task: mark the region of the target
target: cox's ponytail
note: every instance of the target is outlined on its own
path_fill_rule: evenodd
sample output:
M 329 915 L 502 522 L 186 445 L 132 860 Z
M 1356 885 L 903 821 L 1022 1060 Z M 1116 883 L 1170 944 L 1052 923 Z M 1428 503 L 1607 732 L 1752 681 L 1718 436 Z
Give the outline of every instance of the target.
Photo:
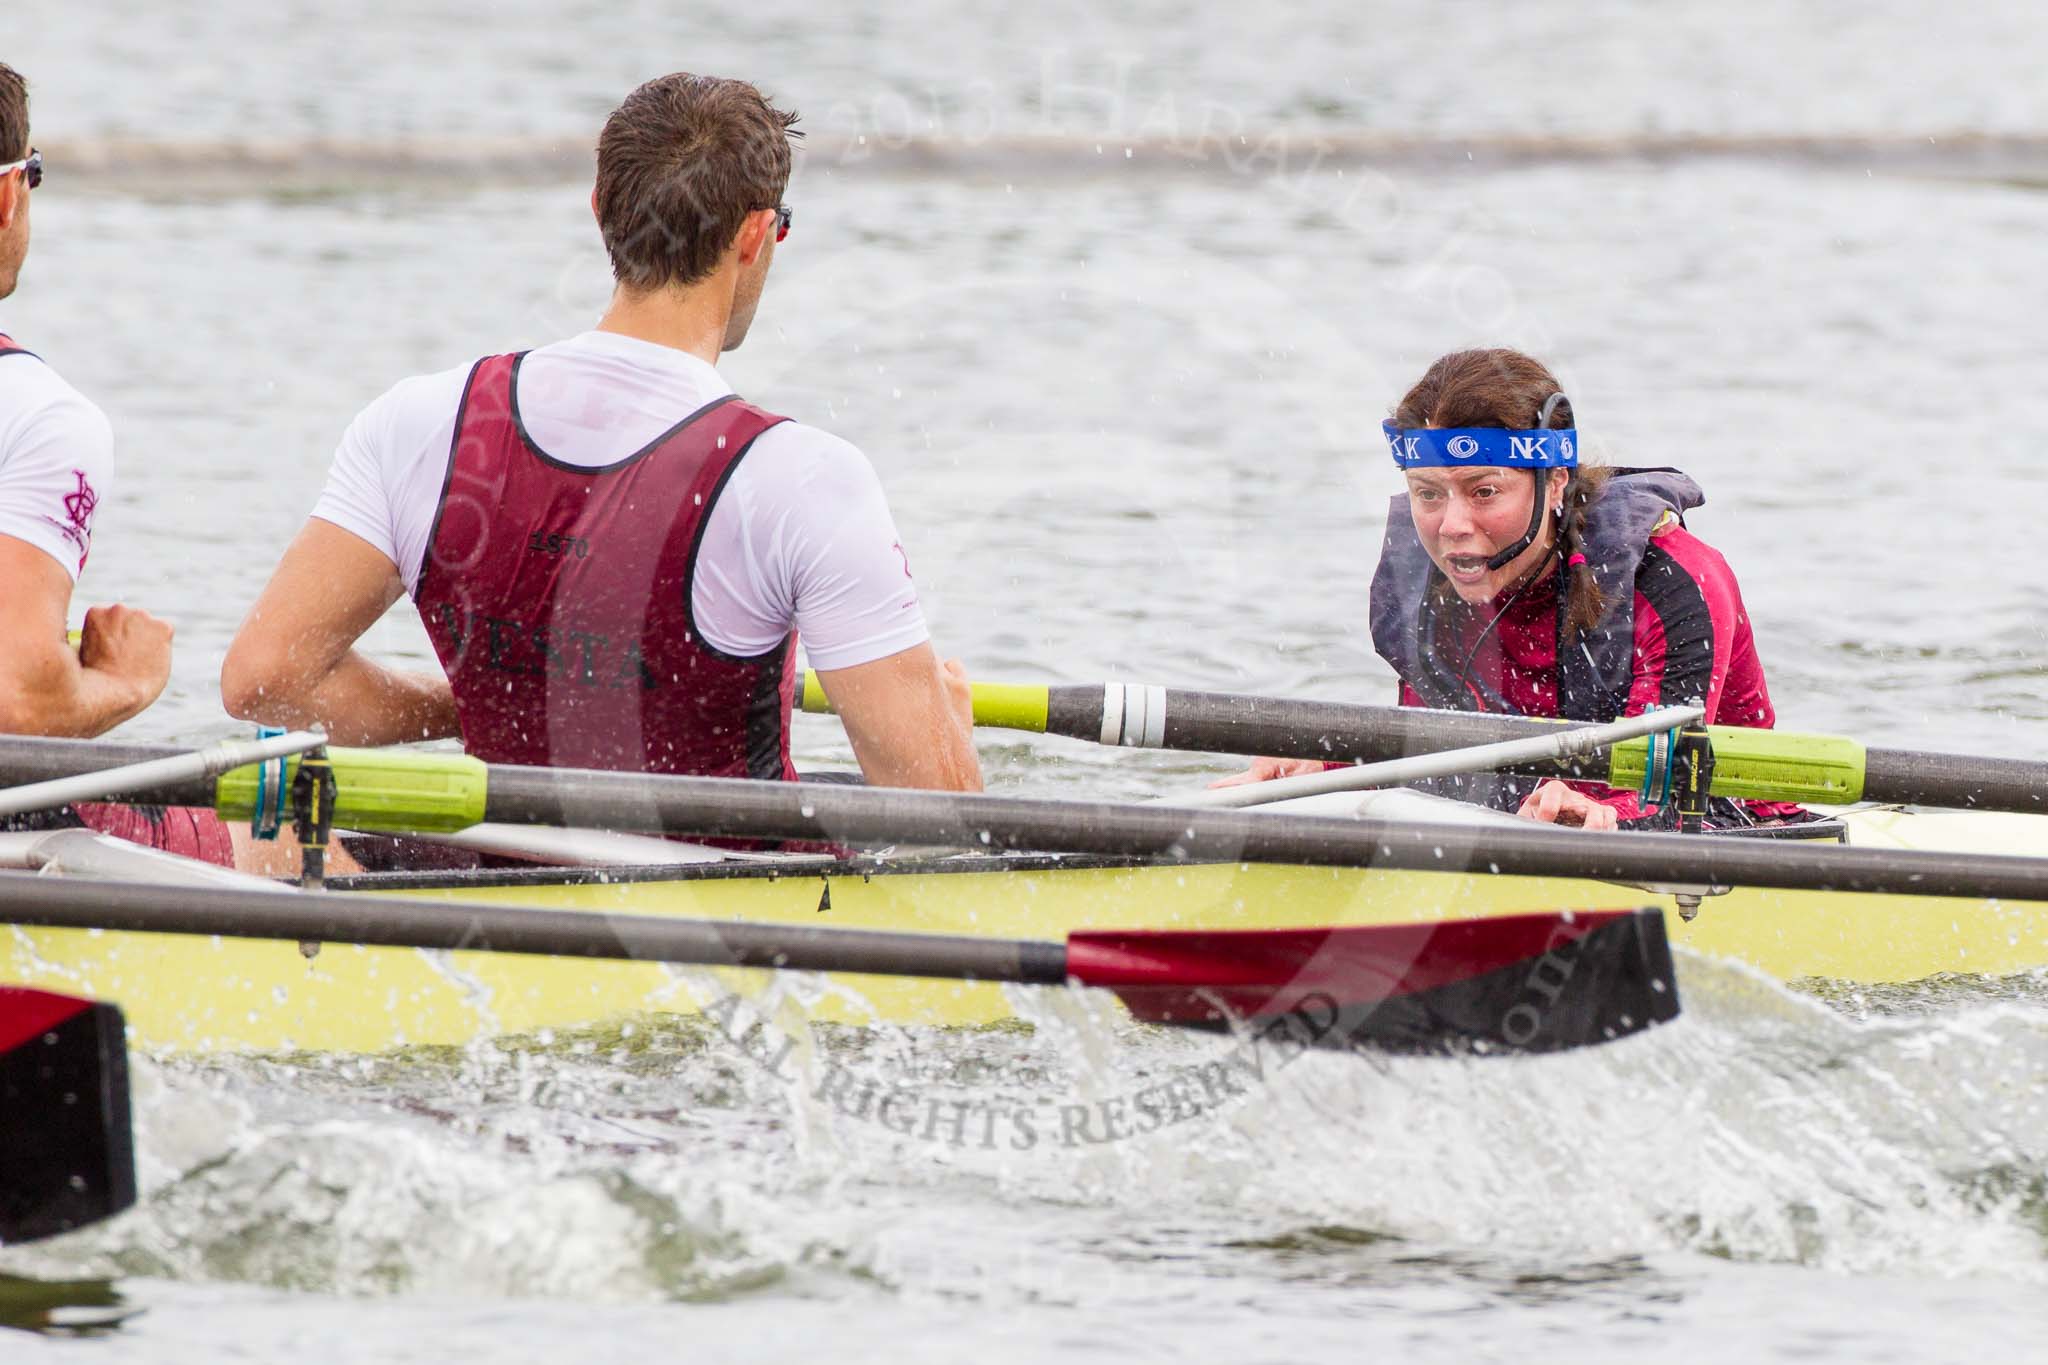
M 1558 532 L 1559 552 L 1564 561 L 1565 589 L 1567 597 L 1566 632 L 1579 635 L 1591 631 L 1604 618 L 1607 602 L 1586 558 L 1584 534 L 1589 507 L 1597 500 L 1612 471 L 1603 467 L 1575 469 L 1564 491 Z
M 1566 606 L 1565 626 L 1568 634 L 1584 634 L 1599 625 L 1607 604 L 1585 553 L 1585 527 L 1589 509 L 1598 498 L 1611 472 L 1604 467 L 1574 467 L 1558 504 L 1557 549 L 1561 560 Z M 1570 429 L 1576 425 L 1569 398 L 1554 392 L 1539 413 L 1539 425 L 1551 429 Z

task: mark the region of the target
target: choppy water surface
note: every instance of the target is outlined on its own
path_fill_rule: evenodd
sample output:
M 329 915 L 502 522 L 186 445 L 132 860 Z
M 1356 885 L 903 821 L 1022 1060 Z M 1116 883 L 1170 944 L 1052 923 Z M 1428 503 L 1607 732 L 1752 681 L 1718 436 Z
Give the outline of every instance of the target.
M 2010 1341 L 2013 1314 L 2038 1313 L 2048 1151 L 2048 1040 L 2036 985 L 2021 1000 L 1854 1020 L 1735 970 L 1687 960 L 1684 1022 L 1611 1049 L 1521 1063 L 1270 1056 L 1160 1131 L 1109 1140 L 1102 1106 L 1214 1060 L 1214 1042 L 1120 1034 L 1076 1001 L 1023 1001 L 1036 1030 L 953 1035 L 838 1029 L 803 1038 L 774 1076 L 706 1023 L 651 1020 L 597 1034 L 388 1059 L 166 1060 L 144 1065 L 137 1084 L 146 1204 L 117 1223 L 6 1258 L 9 1269 L 43 1278 L 122 1277 L 118 1310 L 148 1309 L 97 1347 L 104 1359 L 202 1359 L 227 1346 L 259 1359 L 302 1348 L 323 1359 L 414 1358 L 423 1331 L 442 1349 L 541 1361 L 591 1338 L 657 1349 L 679 1332 L 715 1354 L 779 1358 L 827 1345 L 938 1361 L 966 1334 L 1001 1358 L 1252 1356 L 1367 1345 L 1419 1359 L 1490 1359 L 1570 1349 L 1574 1357 L 1959 1359 Z M 328 1306 L 334 1293 L 374 1297 L 367 1312 Z
M 1171 8 L 797 10 L 714 20 L 648 7 L 397 7 L 349 23 L 244 5 L 127 13 L 35 1 L 8 11 L 1 55 L 37 80 L 39 141 L 135 138 L 207 152 L 227 142 L 583 134 L 632 80 L 676 65 L 759 73 L 842 143 L 805 165 L 760 328 L 727 369 L 748 396 L 856 439 L 883 470 L 939 642 L 983 677 L 1145 681 L 1362 699 L 1391 695 L 1363 634 L 1365 591 L 1389 492 L 1373 431 L 1397 392 L 1443 349 L 1502 341 L 1557 360 L 1594 445 L 1617 462 L 1684 466 L 1710 494 L 1693 525 L 1738 567 L 1784 724 L 1900 746 L 2048 755 L 2048 610 L 2035 506 L 2048 485 L 2034 452 L 2048 198 L 2013 179 L 1741 158 L 1384 167 L 1275 154 L 1188 174 L 1116 167 L 1118 141 L 1220 108 L 1249 130 L 1436 136 L 2044 134 L 2042 23 L 2027 6 L 1929 17 L 1908 6 L 1745 6 L 1683 17 L 1602 4 L 1466 7 L 1448 45 L 1433 7 L 1273 5 L 1227 17 Z M 0 1272 L 103 1280 L 138 1317 L 89 1345 L 0 1332 L 4 1359 L 551 1359 L 605 1346 L 729 1357 L 1274 1358 L 1362 1346 L 1417 1359 L 1955 1359 L 2024 1356 L 2048 1269 L 2048 998 L 2036 981 L 1789 993 L 1730 969 L 1686 963 L 1687 1018 L 1626 1045 L 1570 1057 L 1484 1064 L 1304 1057 L 1158 1133 L 1064 1141 L 1063 1116 L 1212 1060 L 1198 1041 L 1117 1031 L 1064 997 L 1019 1000 L 1036 1030 L 940 1035 L 805 1029 L 799 982 L 774 1017 L 798 1045 L 792 1080 L 769 1075 L 708 1027 L 642 1019 L 627 1031 L 383 1060 L 145 1060 L 138 1085 L 145 1205 L 107 1228 L 0 1255 Z M 603 304 L 605 266 L 575 182 L 319 187 L 317 148 L 291 194 L 53 178 L 36 199 L 34 256 L 0 319 L 107 407 L 123 465 L 80 598 L 141 601 L 179 624 L 173 689 L 130 733 L 193 740 L 225 732 L 214 671 L 245 605 L 311 503 L 342 425 L 393 379 L 582 328 Z M 991 778 L 1011 788 L 1140 796 L 1201 780 L 1221 762 L 986 739 Z M 854 1112 L 867 1083 L 941 1108 L 1040 1114 L 1031 1144 Z M 962 175 L 847 155 L 844 139 L 917 131 L 975 148 Z M 1074 176 L 1004 152 L 1003 138 L 1103 139 L 1106 167 Z M 372 639 L 387 656 L 429 661 L 418 623 L 401 607 Z M 804 758 L 846 758 L 832 727 L 805 722 Z

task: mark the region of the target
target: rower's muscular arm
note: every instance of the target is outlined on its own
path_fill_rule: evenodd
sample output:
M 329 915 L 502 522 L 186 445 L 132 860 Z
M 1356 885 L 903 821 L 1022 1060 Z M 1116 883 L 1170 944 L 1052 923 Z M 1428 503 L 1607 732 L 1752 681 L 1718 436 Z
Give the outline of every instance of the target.
M 841 719 L 868 785 L 977 792 L 983 787 L 972 739 L 971 692 L 964 670 L 954 659 L 941 665 L 928 641 L 866 664 L 818 672 L 819 681 Z
M 0 732 L 55 737 L 95 737 L 141 712 L 161 694 L 170 670 L 172 627 L 141 610 L 119 605 L 94 607 L 86 614 L 81 644 L 75 653 L 66 639 L 66 618 L 73 586 L 68 571 L 41 548 L 0 533 L 0 657 Z
M 380 745 L 455 735 L 460 727 L 446 677 L 395 670 L 372 661 L 353 646 L 405 590 L 397 568 L 388 557 L 355 534 L 313 517 L 294 541 L 239 630 L 222 667 L 222 704 L 236 717 L 285 727 L 323 726 L 335 742 L 347 745 Z

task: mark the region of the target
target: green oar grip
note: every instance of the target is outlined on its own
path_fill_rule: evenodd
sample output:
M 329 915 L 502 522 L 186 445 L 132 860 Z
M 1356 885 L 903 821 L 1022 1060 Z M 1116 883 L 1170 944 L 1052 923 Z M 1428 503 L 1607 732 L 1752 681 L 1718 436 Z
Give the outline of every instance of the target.
M 832 714 L 832 709 L 815 672 L 807 670 L 800 675 L 798 707 L 805 712 L 816 714 Z
M 1049 687 L 1040 685 L 977 682 L 972 684 L 974 721 L 976 725 L 1042 733 L 1046 732 L 1049 702 Z
M 487 767 L 482 761 L 460 753 L 338 748 L 329 750 L 337 788 L 333 825 L 397 833 L 451 833 L 483 821 L 488 786 Z M 224 819 L 249 819 L 254 813 L 258 792 L 258 767 L 253 765 L 228 771 L 218 779 L 215 808 Z M 288 759 L 283 790 L 288 791 L 299 759 Z
M 1042 733 L 1046 731 L 1050 689 L 1045 685 L 974 682 L 972 686 L 974 721 L 976 725 Z M 832 708 L 814 672 L 806 671 L 801 675 L 800 706 L 803 711 L 818 714 L 832 714 Z
M 1865 746 L 1847 737 L 1782 732 L 1741 727 L 1709 726 L 1715 762 L 1711 786 L 1713 795 L 1738 799 L 1825 804 L 1848 804 L 1862 799 L 1865 769 Z M 1641 787 L 1647 768 L 1650 739 L 1644 738 L 1617 744 L 1610 752 L 1609 786 L 1622 790 Z

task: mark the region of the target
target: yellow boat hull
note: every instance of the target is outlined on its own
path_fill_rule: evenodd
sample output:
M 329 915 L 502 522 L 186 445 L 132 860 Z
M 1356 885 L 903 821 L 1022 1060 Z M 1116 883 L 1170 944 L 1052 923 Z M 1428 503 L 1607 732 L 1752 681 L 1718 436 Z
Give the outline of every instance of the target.
M 406 889 L 407 896 L 657 915 L 1058 940 L 1078 928 L 1242 928 L 1383 923 L 1552 909 L 1666 904 L 1674 944 L 1748 962 L 1779 978 L 1901 983 L 1943 973 L 2004 974 L 2048 965 L 2048 903 L 1742 889 L 1709 899 L 1690 923 L 1678 916 L 1672 898 L 1614 884 L 1443 872 L 1206 864 L 757 876 L 672 876 L 601 883 Z M 121 1003 L 137 1046 L 176 1051 L 297 1049 L 365 1052 L 590 1026 L 651 1011 L 693 1011 L 727 989 L 756 990 L 760 973 L 482 953 L 440 953 L 327 944 L 309 961 L 292 943 L 14 927 L 7 935 L 0 980 L 78 992 Z M 1009 998 L 995 985 L 846 975 L 815 1006 L 816 1017 L 859 1023 L 983 1024 L 1011 1017 Z M 2017 852 L 2048 846 L 2048 817 L 1878 811 L 1850 813 L 1854 844 Z

